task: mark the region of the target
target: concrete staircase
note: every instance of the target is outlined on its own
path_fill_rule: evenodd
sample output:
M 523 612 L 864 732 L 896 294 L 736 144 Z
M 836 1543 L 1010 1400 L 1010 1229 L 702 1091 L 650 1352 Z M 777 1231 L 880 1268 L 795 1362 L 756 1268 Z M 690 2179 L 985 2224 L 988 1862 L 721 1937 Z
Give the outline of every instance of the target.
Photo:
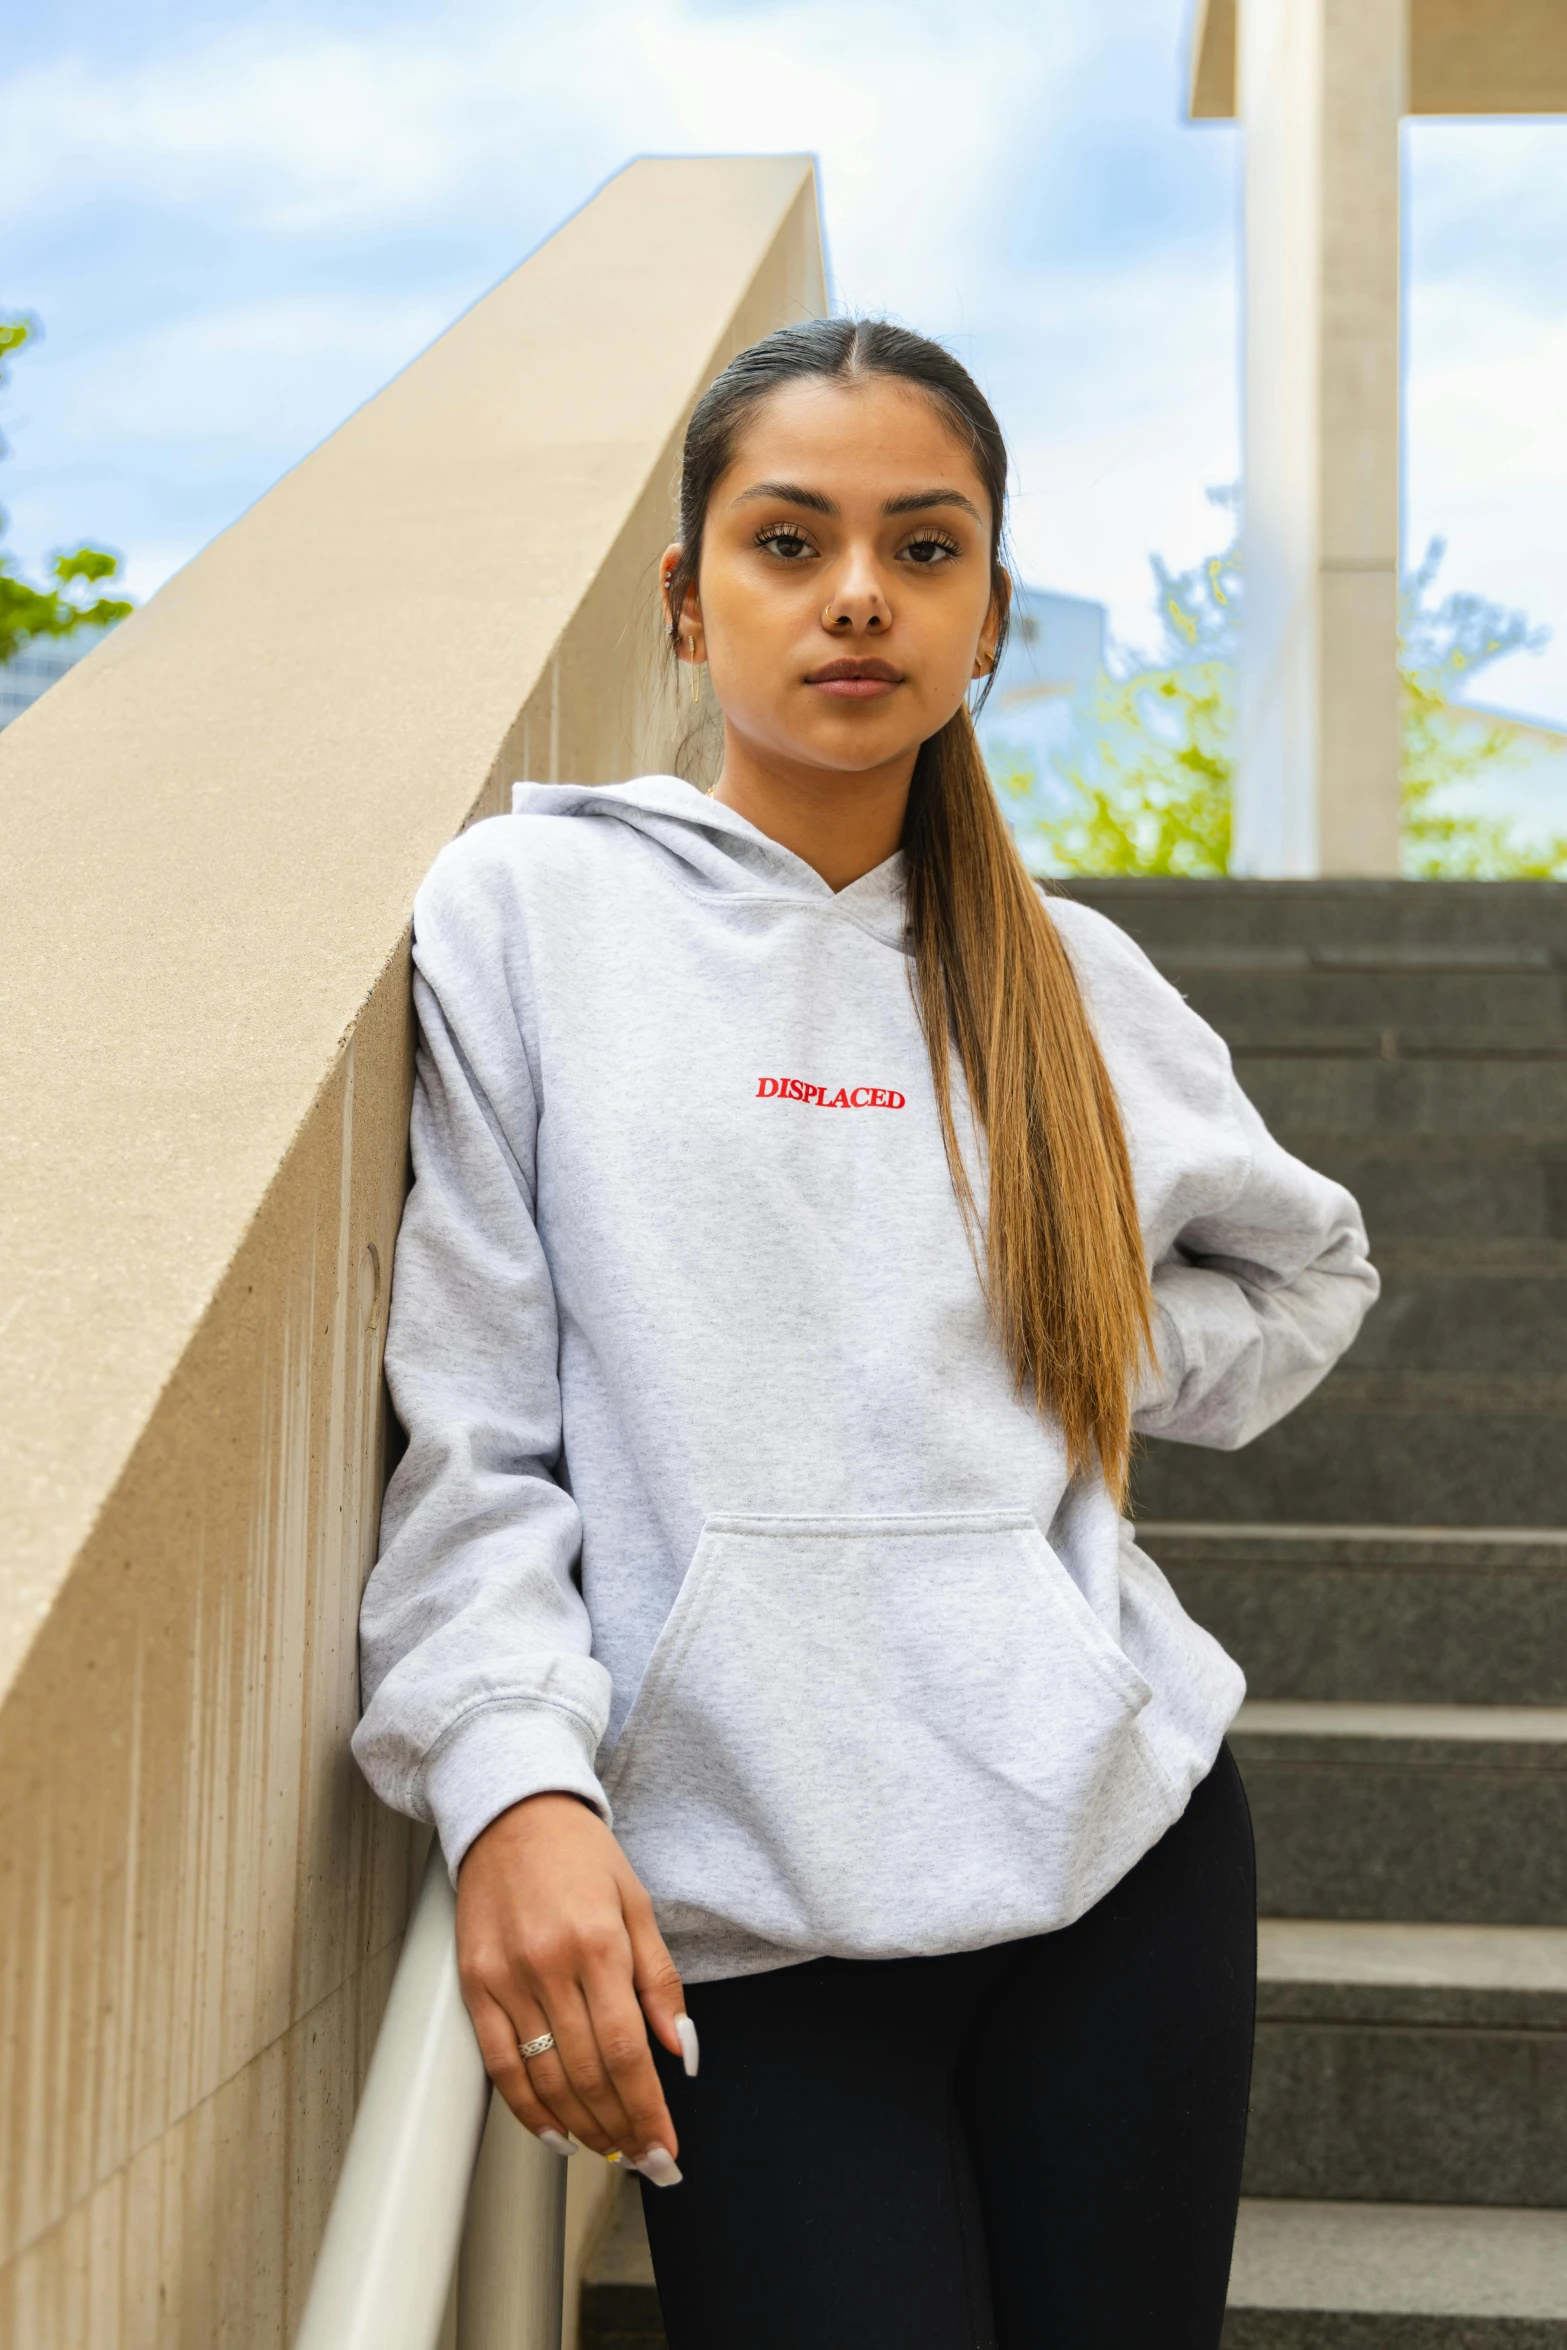
M 1567 888 L 1541 885 L 1110 881 L 1075 889 L 1126 927 L 1232 1045 L 1241 1081 L 1287 1146 L 1351 1186 L 1364 1205 L 1386 1294 L 1348 1360 L 1285 1425 L 1233 1457 L 1154 1444 L 1139 1465 L 1136 1508 L 1146 1546 L 1247 1671 L 1251 1694 L 1233 1738 L 1256 1818 L 1263 1920 L 1252 2124 L 1225 2350 L 1567 2350 Z M 584 2296 L 582 2350 L 654 2350 L 658 2310 L 634 2201 L 624 2204 Z
M 1237 1456 L 1150 1445 L 1137 1473 L 1137 1513 L 1146 1546 L 1247 1671 L 1251 1692 L 1234 1737 L 1256 1820 L 1262 1924 L 1254 2106 L 1225 2350 L 1540 2350 L 1567 2345 L 1567 1105 L 1567 889 L 1511 885 L 1156 883 L 1084 884 L 1078 892 L 1123 924 L 1230 1043 L 1242 1083 L 1287 1146 L 1352 1187 L 1365 1207 L 1385 1296 L 1346 1362 L 1291 1420 Z

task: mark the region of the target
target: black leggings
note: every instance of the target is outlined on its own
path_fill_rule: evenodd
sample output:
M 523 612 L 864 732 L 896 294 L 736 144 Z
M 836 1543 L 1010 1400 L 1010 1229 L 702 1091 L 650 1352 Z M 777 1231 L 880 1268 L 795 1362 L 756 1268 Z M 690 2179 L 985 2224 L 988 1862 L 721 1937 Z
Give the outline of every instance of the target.
M 1179 1821 L 1104 1899 L 1066 1930 L 973 1953 L 880 1962 L 826 1960 L 689 1988 L 703 2059 L 695 2083 L 661 2055 L 660 2073 L 679 2132 L 683 2185 L 642 2191 L 670 2350 L 1160 2350 L 1215 2350 L 1220 2338 L 1243 2158 L 1255 1998 L 1255 1886 L 1249 1811 L 1227 1746 Z

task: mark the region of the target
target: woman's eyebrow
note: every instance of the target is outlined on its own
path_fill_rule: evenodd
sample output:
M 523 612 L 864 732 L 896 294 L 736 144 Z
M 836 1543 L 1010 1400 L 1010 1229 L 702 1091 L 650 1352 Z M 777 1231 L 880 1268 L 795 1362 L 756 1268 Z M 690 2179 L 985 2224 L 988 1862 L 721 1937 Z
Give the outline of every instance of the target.
M 832 518 L 838 517 L 841 511 L 836 502 L 822 493 L 797 484 L 779 481 L 758 483 L 739 493 L 732 503 L 736 506 L 749 502 L 771 502 L 789 504 Z M 954 488 L 934 488 L 887 499 L 882 510 L 885 517 L 892 517 L 944 507 L 958 507 L 983 526 L 985 519 L 970 499 Z
M 944 507 L 957 507 L 968 513 L 976 522 L 983 524 L 985 520 L 971 500 L 955 489 L 943 488 L 908 494 L 887 500 L 883 507 L 883 514 L 889 517 Z
M 792 504 L 829 517 L 836 517 L 840 511 L 836 503 L 821 493 L 801 486 L 784 482 L 763 482 L 750 487 L 735 498 L 733 505 L 756 501 L 778 502 Z

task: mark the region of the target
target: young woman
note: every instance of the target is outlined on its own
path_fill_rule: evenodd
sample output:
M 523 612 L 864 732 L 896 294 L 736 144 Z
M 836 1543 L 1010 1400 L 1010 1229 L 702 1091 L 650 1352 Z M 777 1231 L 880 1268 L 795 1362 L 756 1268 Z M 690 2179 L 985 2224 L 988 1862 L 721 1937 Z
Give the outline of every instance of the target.
M 1376 1288 L 1354 1202 L 1279 1149 L 1236 1086 L 1222 1045 L 1113 924 L 1030 883 L 986 781 L 966 703 L 1005 642 L 1004 445 L 986 401 L 945 350 L 887 325 L 829 321 L 785 330 L 740 354 L 696 407 L 685 446 L 679 539 L 662 564 L 671 643 L 723 712 L 723 770 L 710 796 L 667 776 L 613 788 L 519 787 L 513 816 L 476 825 L 439 858 L 415 909 L 419 1079 L 386 1366 L 409 1446 L 393 1480 L 363 1621 L 366 1710 L 355 1751 L 385 1801 L 436 1825 L 457 1884 L 461 1979 L 492 2078 L 548 2145 L 621 2152 L 661 2193 L 644 2198 L 673 2350 L 1215 2349 L 1222 2319 L 1244 2137 L 1254 1993 L 1254 1892 L 1247 1806 L 1223 1737 L 1244 1688 L 1238 1669 L 1188 1617 L 1121 1517 L 1132 1430 L 1232 1447 L 1303 1398 L 1350 1341 Z

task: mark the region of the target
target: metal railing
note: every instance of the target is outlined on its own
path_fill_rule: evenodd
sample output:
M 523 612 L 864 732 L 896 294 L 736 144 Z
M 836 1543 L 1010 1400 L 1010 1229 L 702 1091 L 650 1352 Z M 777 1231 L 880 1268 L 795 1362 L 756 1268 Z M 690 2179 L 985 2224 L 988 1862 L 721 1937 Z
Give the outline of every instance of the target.
M 456 1962 L 454 1899 L 437 1841 L 432 1844 L 330 2213 L 294 2350 L 560 2350 L 566 2165 L 534 2142 L 492 2092 L 460 1991 Z

